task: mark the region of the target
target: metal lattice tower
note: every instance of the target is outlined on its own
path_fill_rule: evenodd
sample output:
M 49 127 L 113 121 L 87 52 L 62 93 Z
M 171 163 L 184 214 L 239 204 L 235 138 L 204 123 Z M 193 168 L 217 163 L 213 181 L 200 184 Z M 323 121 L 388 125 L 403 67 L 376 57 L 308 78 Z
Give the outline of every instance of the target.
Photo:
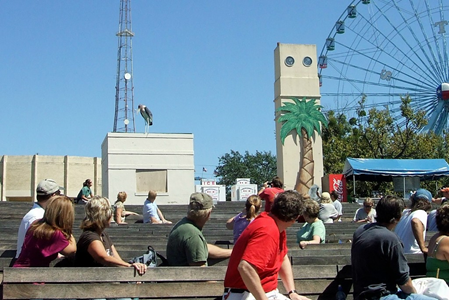
M 115 114 L 113 132 L 135 132 L 134 92 L 133 79 L 132 39 L 134 35 L 132 31 L 131 14 L 131 0 L 120 0 L 120 9 L 119 30 L 117 34 L 118 40 L 117 65 L 116 82 L 115 110 Z

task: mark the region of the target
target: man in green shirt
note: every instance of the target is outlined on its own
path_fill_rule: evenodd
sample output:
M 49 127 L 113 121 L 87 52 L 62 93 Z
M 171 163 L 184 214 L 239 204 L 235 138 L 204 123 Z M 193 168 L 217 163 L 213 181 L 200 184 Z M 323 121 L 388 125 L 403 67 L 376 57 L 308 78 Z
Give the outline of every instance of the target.
M 193 193 L 190 198 L 187 216 L 182 219 L 174 226 L 169 235 L 166 251 L 167 258 L 169 266 L 207 266 L 207 258 L 220 259 L 229 258 L 231 254 L 232 249 L 224 249 L 214 245 L 208 244 L 202 233 L 202 228 L 210 218 L 211 213 L 213 206 L 213 201 L 210 195 L 203 193 Z

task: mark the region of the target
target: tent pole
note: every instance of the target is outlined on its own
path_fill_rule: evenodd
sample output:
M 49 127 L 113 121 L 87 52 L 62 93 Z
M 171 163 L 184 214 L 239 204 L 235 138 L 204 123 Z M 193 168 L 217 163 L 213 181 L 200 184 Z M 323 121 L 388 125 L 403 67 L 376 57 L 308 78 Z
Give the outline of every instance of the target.
M 354 201 L 356 197 L 355 186 L 355 176 L 353 173 L 353 187 L 354 199 Z
M 405 199 L 406 198 L 405 189 L 405 177 L 403 177 L 403 198 Z

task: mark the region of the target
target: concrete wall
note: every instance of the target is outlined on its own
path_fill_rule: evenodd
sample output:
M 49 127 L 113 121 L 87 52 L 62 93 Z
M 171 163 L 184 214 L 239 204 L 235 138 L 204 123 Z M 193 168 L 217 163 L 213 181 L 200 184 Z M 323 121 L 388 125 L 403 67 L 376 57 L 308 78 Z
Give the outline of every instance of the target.
M 154 189 L 158 192 L 157 204 L 187 204 L 190 194 L 194 192 L 194 163 L 193 134 L 119 133 L 108 133 L 102 144 L 102 161 L 103 195 L 110 199 L 111 203 L 115 202 L 117 193 L 124 190 L 128 196 L 126 203 L 139 205 L 144 203 L 149 190 Z
M 291 97 L 311 99 L 316 99 L 318 105 L 321 97 L 319 90 L 319 81 L 317 68 L 316 45 L 279 44 L 279 43 L 274 53 L 275 71 L 275 109 L 279 108 L 284 102 L 291 101 Z M 281 124 L 275 121 L 276 125 L 277 164 L 278 176 L 282 178 L 286 189 L 293 189 L 295 185 L 298 174 L 300 161 L 303 158 L 299 148 L 300 138 L 296 133 L 289 136 L 285 139 L 284 146 L 281 142 L 280 135 Z M 320 136 L 316 134 L 313 136 L 314 176 L 314 183 L 321 186 L 321 179 L 323 176 L 323 165 L 322 140 Z M 285 59 L 289 56 L 294 57 L 295 63 L 291 66 L 286 66 Z M 310 66 L 305 66 L 302 61 L 306 56 L 312 59 Z
M 27 201 L 31 202 L 35 200 L 35 190 L 39 182 L 44 179 L 49 178 L 53 179 L 64 189 L 63 193 L 71 197 L 76 197 L 84 181 L 88 178 L 92 179 L 93 183 L 92 189 L 95 195 L 100 192 L 102 183 L 100 171 L 101 167 L 100 159 L 93 157 L 59 156 L 45 156 L 41 155 L 25 156 L 13 156 L 3 155 L 0 161 L 0 193 L 1 201 Z

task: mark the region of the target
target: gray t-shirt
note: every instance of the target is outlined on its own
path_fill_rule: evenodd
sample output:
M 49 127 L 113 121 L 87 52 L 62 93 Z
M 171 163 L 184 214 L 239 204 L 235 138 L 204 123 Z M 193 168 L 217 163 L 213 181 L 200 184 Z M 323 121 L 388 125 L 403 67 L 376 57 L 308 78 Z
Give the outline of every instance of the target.
M 370 212 L 367 214 L 364 208 L 362 207 L 356 211 L 353 221 L 355 222 L 360 220 L 364 220 L 368 218 L 368 222 L 372 223 L 376 222 L 376 219 L 375 219 L 377 215 L 376 210 L 373 208 L 371 208 Z

